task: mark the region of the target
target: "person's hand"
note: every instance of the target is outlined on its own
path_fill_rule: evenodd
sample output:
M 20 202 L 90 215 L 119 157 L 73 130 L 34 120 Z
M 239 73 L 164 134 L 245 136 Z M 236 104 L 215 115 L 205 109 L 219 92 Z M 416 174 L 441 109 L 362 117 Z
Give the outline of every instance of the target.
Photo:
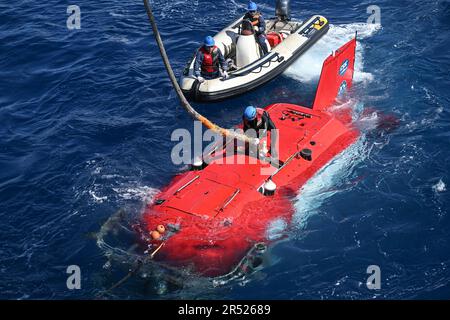
M 259 27 L 258 26 L 254 26 L 254 29 L 257 34 L 259 31 Z
M 202 76 L 198 76 L 197 79 L 200 83 L 206 82 L 205 81 L 205 80 Z
M 228 73 L 226 72 L 228 71 L 223 71 L 222 76 L 224 79 L 228 79 L 229 77 Z

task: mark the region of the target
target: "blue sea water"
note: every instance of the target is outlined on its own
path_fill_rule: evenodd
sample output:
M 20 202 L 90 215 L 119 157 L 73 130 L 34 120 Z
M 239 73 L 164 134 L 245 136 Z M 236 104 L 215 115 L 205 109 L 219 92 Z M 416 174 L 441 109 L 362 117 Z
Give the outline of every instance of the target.
M 272 263 L 248 281 L 218 288 L 196 287 L 160 295 L 142 279 L 134 278 L 115 290 L 109 297 L 125 299 L 198 298 L 253 299 L 450 299 L 450 173 L 450 114 L 447 107 L 450 101 L 450 2 L 442 0 L 376 1 L 381 10 L 381 25 L 367 25 L 367 8 L 373 1 L 340 1 L 292 1 L 293 17 L 304 18 L 317 13 L 327 16 L 332 24 L 329 34 L 279 78 L 245 95 L 215 104 L 194 104 L 199 111 L 223 126 L 230 127 L 239 121 L 243 107 L 249 104 L 264 106 L 273 102 L 307 103 L 311 101 L 323 58 L 359 31 L 356 84 L 352 99 L 360 114 L 358 121 L 364 137 L 311 180 L 301 191 L 296 202 L 295 224 L 288 240 L 278 244 L 272 251 Z M 98 230 L 104 221 L 121 207 L 138 216 L 146 202 L 181 169 L 170 162 L 171 132 L 177 128 L 193 129 L 192 120 L 179 105 L 165 72 L 141 1 L 85 1 L 33 1 L 0 2 L 0 299 L 92 299 L 125 274 L 114 266 L 105 266 L 106 259 L 89 234 Z M 155 0 L 152 5 L 173 66 L 178 75 L 204 36 L 218 31 L 243 12 L 246 1 L 177 0 L 170 2 Z M 82 289 L 67 290 L 67 265 L 79 265 L 82 273 Z M 81 8 L 81 30 L 67 30 L 67 6 L 74 4 Z M 381 289 L 373 291 L 366 287 L 368 265 L 378 265 L 381 270 Z M 391 114 L 401 121 L 393 131 L 376 131 L 381 114 Z M 260 0 L 259 4 L 266 17 L 274 13 L 274 1 Z

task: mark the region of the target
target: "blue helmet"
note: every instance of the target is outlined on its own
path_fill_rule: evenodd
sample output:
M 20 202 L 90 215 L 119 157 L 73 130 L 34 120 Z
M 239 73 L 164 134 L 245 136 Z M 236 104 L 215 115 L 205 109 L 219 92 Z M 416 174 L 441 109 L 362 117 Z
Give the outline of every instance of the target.
M 250 1 L 248 5 L 248 6 L 247 10 L 250 11 L 257 11 L 258 8 L 256 3 L 252 1 Z
M 213 46 L 215 45 L 215 41 L 214 41 L 213 37 L 209 36 L 207 36 L 204 41 L 204 45 L 207 46 Z
M 249 106 L 245 109 L 244 114 L 244 119 L 251 121 L 255 119 L 256 117 L 257 111 L 255 107 L 253 106 Z

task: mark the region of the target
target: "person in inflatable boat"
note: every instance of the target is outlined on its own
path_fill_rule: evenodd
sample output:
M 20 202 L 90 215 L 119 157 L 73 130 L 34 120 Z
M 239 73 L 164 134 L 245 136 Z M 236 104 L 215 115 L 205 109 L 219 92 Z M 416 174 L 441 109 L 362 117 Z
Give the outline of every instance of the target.
M 194 66 L 194 74 L 201 84 L 207 79 L 208 80 L 218 78 L 221 74 L 225 79 L 229 77 L 227 72 L 228 68 L 228 65 L 221 51 L 215 44 L 213 37 L 207 36 L 204 41 L 204 45 L 199 49 L 196 55 Z
M 245 20 L 249 20 L 252 24 L 255 30 L 256 35 L 260 46 L 265 54 L 269 53 L 269 48 L 267 48 L 266 37 L 265 33 L 266 29 L 266 24 L 264 19 L 261 13 L 257 11 L 258 7 L 256 3 L 250 1 L 248 6 L 247 11 L 243 19 Z

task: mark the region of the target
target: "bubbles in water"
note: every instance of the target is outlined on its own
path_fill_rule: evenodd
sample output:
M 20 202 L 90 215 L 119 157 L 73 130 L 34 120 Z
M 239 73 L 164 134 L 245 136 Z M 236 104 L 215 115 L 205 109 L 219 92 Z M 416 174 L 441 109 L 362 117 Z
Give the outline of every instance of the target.
M 287 69 L 284 74 L 301 82 L 306 82 L 317 81 L 321 72 L 323 62 L 332 52 L 340 47 L 353 38 L 357 30 L 359 40 L 367 38 L 371 36 L 381 29 L 381 26 L 376 24 L 354 23 L 353 24 L 337 25 L 330 25 L 329 32 Z M 373 81 L 373 76 L 371 73 L 363 72 L 363 45 L 358 41 L 356 56 L 356 60 L 354 82 Z

